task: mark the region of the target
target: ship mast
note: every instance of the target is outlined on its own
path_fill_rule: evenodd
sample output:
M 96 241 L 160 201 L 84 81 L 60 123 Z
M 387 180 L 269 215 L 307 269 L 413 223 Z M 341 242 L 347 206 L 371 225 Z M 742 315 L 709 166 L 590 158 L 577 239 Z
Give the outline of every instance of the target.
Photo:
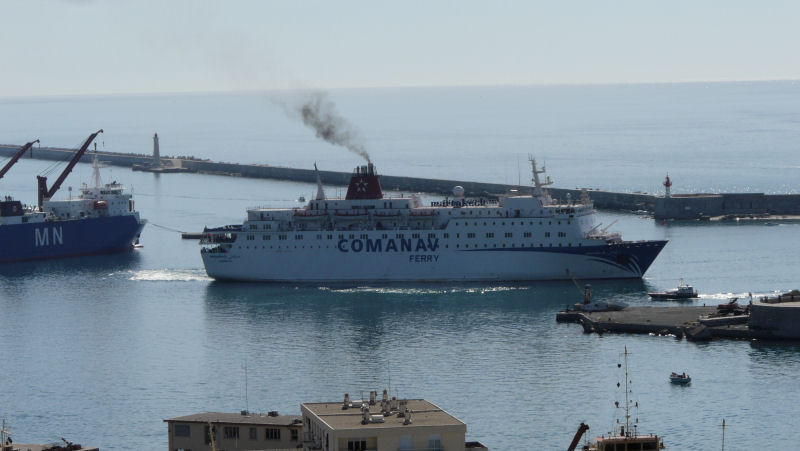
M 550 200 L 549 196 L 543 187 L 548 186 L 553 184 L 552 180 L 547 175 L 544 181 L 540 180 L 539 174 L 543 174 L 547 171 L 543 165 L 541 171 L 537 167 L 536 160 L 529 156 L 529 160 L 531 164 L 533 188 L 533 197 L 539 197 L 543 205 L 548 204 Z

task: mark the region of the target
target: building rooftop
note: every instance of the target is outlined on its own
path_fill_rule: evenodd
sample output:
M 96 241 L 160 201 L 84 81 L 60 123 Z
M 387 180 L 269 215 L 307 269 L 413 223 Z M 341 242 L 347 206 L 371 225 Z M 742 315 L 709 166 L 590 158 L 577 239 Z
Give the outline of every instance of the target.
M 294 424 L 302 425 L 302 417 L 295 415 L 275 415 L 252 413 L 243 414 L 231 413 L 205 412 L 185 416 L 165 419 L 164 422 L 177 422 L 218 423 L 241 424 L 266 425 L 273 426 L 290 426 Z
M 301 409 L 306 409 L 334 430 L 374 429 L 403 427 L 408 428 L 427 426 L 467 426 L 461 421 L 432 403 L 423 399 L 409 399 L 401 401 L 407 402 L 407 406 L 412 412 L 412 424 L 404 425 L 405 418 L 398 416 L 397 411 L 384 417 L 384 422 L 373 422 L 362 424 L 363 416 L 359 405 L 355 404 L 347 409 L 343 409 L 343 402 L 313 403 L 301 403 Z M 370 415 L 381 415 L 381 403 L 378 402 L 374 405 L 369 406 Z

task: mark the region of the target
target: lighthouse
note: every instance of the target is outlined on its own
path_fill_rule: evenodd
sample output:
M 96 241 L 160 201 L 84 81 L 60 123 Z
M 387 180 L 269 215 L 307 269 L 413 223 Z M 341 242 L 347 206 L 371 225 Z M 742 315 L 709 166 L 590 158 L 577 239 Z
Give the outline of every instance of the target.
M 665 188 L 665 198 L 670 198 L 670 189 L 672 185 L 672 183 L 668 175 L 667 174 L 665 181 L 664 180 L 663 185 Z
M 156 167 L 160 167 L 161 165 L 160 154 L 159 143 L 159 139 L 157 133 L 155 133 L 153 139 L 153 166 Z

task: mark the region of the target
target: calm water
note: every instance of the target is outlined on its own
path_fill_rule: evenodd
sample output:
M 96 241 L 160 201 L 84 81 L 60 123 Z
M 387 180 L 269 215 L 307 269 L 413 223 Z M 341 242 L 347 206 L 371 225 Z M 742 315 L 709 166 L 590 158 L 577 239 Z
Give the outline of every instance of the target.
M 207 410 L 236 411 L 245 408 L 245 361 L 248 368 L 249 410 L 297 413 L 301 402 L 327 400 L 389 386 L 398 396 L 428 398 L 467 423 L 469 436 L 496 450 L 565 448 L 581 420 L 591 425 L 590 434 L 606 433 L 614 422 L 620 354 L 627 345 L 641 431 L 663 434 L 669 449 L 716 449 L 720 444 L 722 418 L 729 424 L 725 441 L 731 449 L 753 448 L 767 442 L 780 450 L 794 447 L 800 349 L 799 345 L 729 341 L 695 344 L 664 337 L 583 334 L 579 326 L 555 324 L 554 313 L 580 296 L 571 283 L 362 286 L 309 287 L 214 283 L 205 277 L 196 242 L 182 241 L 174 231 L 241 222 L 246 207 L 260 205 L 296 206 L 295 197 L 312 193 L 310 185 L 197 175 L 152 175 L 112 167 L 110 176 L 134 187 L 137 208 L 150 222 L 142 235 L 143 248 L 126 255 L 0 266 L 0 348 L 5 376 L 0 377 L 0 414 L 11 423 L 17 441 L 53 441 L 61 437 L 110 449 L 165 449 L 165 418 Z M 800 85 L 785 83 L 385 90 L 335 92 L 333 96 L 345 116 L 358 126 L 379 169 L 385 173 L 516 183 L 528 152 L 544 157 L 557 186 L 583 186 L 655 192 L 667 170 L 680 190 L 799 192 Z M 163 153 L 308 167 L 316 160 L 324 169 L 347 170 L 361 162 L 348 152 L 319 143 L 263 95 L 185 95 L 161 96 L 0 100 L 0 141 L 17 144 L 39 136 L 46 145 L 74 146 L 98 127 L 107 130 L 100 142 L 109 150 L 150 153 L 152 131 L 160 132 Z M 761 224 L 659 223 L 637 216 L 601 212 L 601 220 L 630 239 L 667 239 L 671 241 L 642 281 L 593 282 L 596 298 L 648 305 L 646 291 L 674 287 L 682 276 L 705 294 L 697 303 L 718 303 L 745 292 L 766 293 L 799 287 L 800 223 L 786 222 L 771 227 Z M 25 159 L 0 182 L 2 192 L 32 203 L 35 199 L 35 176 L 51 163 Z M 692 374 L 692 387 L 674 387 L 665 378 L 674 369 Z M 90 167 L 80 164 L 66 184 L 89 180 Z

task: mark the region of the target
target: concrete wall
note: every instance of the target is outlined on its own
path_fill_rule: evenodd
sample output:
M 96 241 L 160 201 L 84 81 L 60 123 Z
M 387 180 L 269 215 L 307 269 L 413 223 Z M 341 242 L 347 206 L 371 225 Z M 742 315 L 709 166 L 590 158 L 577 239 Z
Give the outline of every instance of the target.
M 793 194 L 781 195 L 766 195 L 762 193 L 742 193 L 677 195 L 667 198 L 641 193 L 628 193 L 591 190 L 587 192 L 597 208 L 613 210 L 644 210 L 653 211 L 656 219 L 694 219 L 711 216 L 768 214 L 779 215 L 800 215 L 800 195 Z M 495 197 L 515 189 L 522 193 L 530 193 L 531 187 L 479 182 L 383 175 L 380 182 L 385 190 L 432 193 L 451 197 L 453 187 L 460 184 L 468 197 Z M 315 170 L 270 166 L 217 162 L 195 159 L 180 159 L 180 166 L 195 172 L 311 183 L 317 183 Z M 147 155 L 98 152 L 100 159 L 111 164 L 124 167 L 151 162 L 153 157 Z M 42 147 L 33 149 L 33 158 L 53 160 L 68 160 L 74 150 Z M 320 171 L 320 179 L 327 185 L 347 186 L 350 178 L 350 172 Z M 578 201 L 582 195 L 580 189 L 549 188 L 550 194 L 565 203 L 569 195 L 573 201 Z M 0 145 L 0 155 L 11 156 L 18 150 L 19 146 Z M 88 153 L 82 157 L 81 162 L 91 162 L 92 156 Z M 36 182 L 31 174 L 32 183 Z M 22 158 L 31 158 L 28 154 Z
M 777 195 L 766 195 L 762 193 L 724 193 L 718 194 L 679 195 L 668 198 L 658 197 L 655 202 L 654 215 L 656 219 L 695 219 L 705 217 L 732 215 L 800 215 L 800 195 L 795 194 Z
M 773 304 L 754 301 L 750 308 L 749 328 L 754 331 L 760 332 L 776 338 L 791 339 L 800 339 L 800 300 L 797 301 Z

